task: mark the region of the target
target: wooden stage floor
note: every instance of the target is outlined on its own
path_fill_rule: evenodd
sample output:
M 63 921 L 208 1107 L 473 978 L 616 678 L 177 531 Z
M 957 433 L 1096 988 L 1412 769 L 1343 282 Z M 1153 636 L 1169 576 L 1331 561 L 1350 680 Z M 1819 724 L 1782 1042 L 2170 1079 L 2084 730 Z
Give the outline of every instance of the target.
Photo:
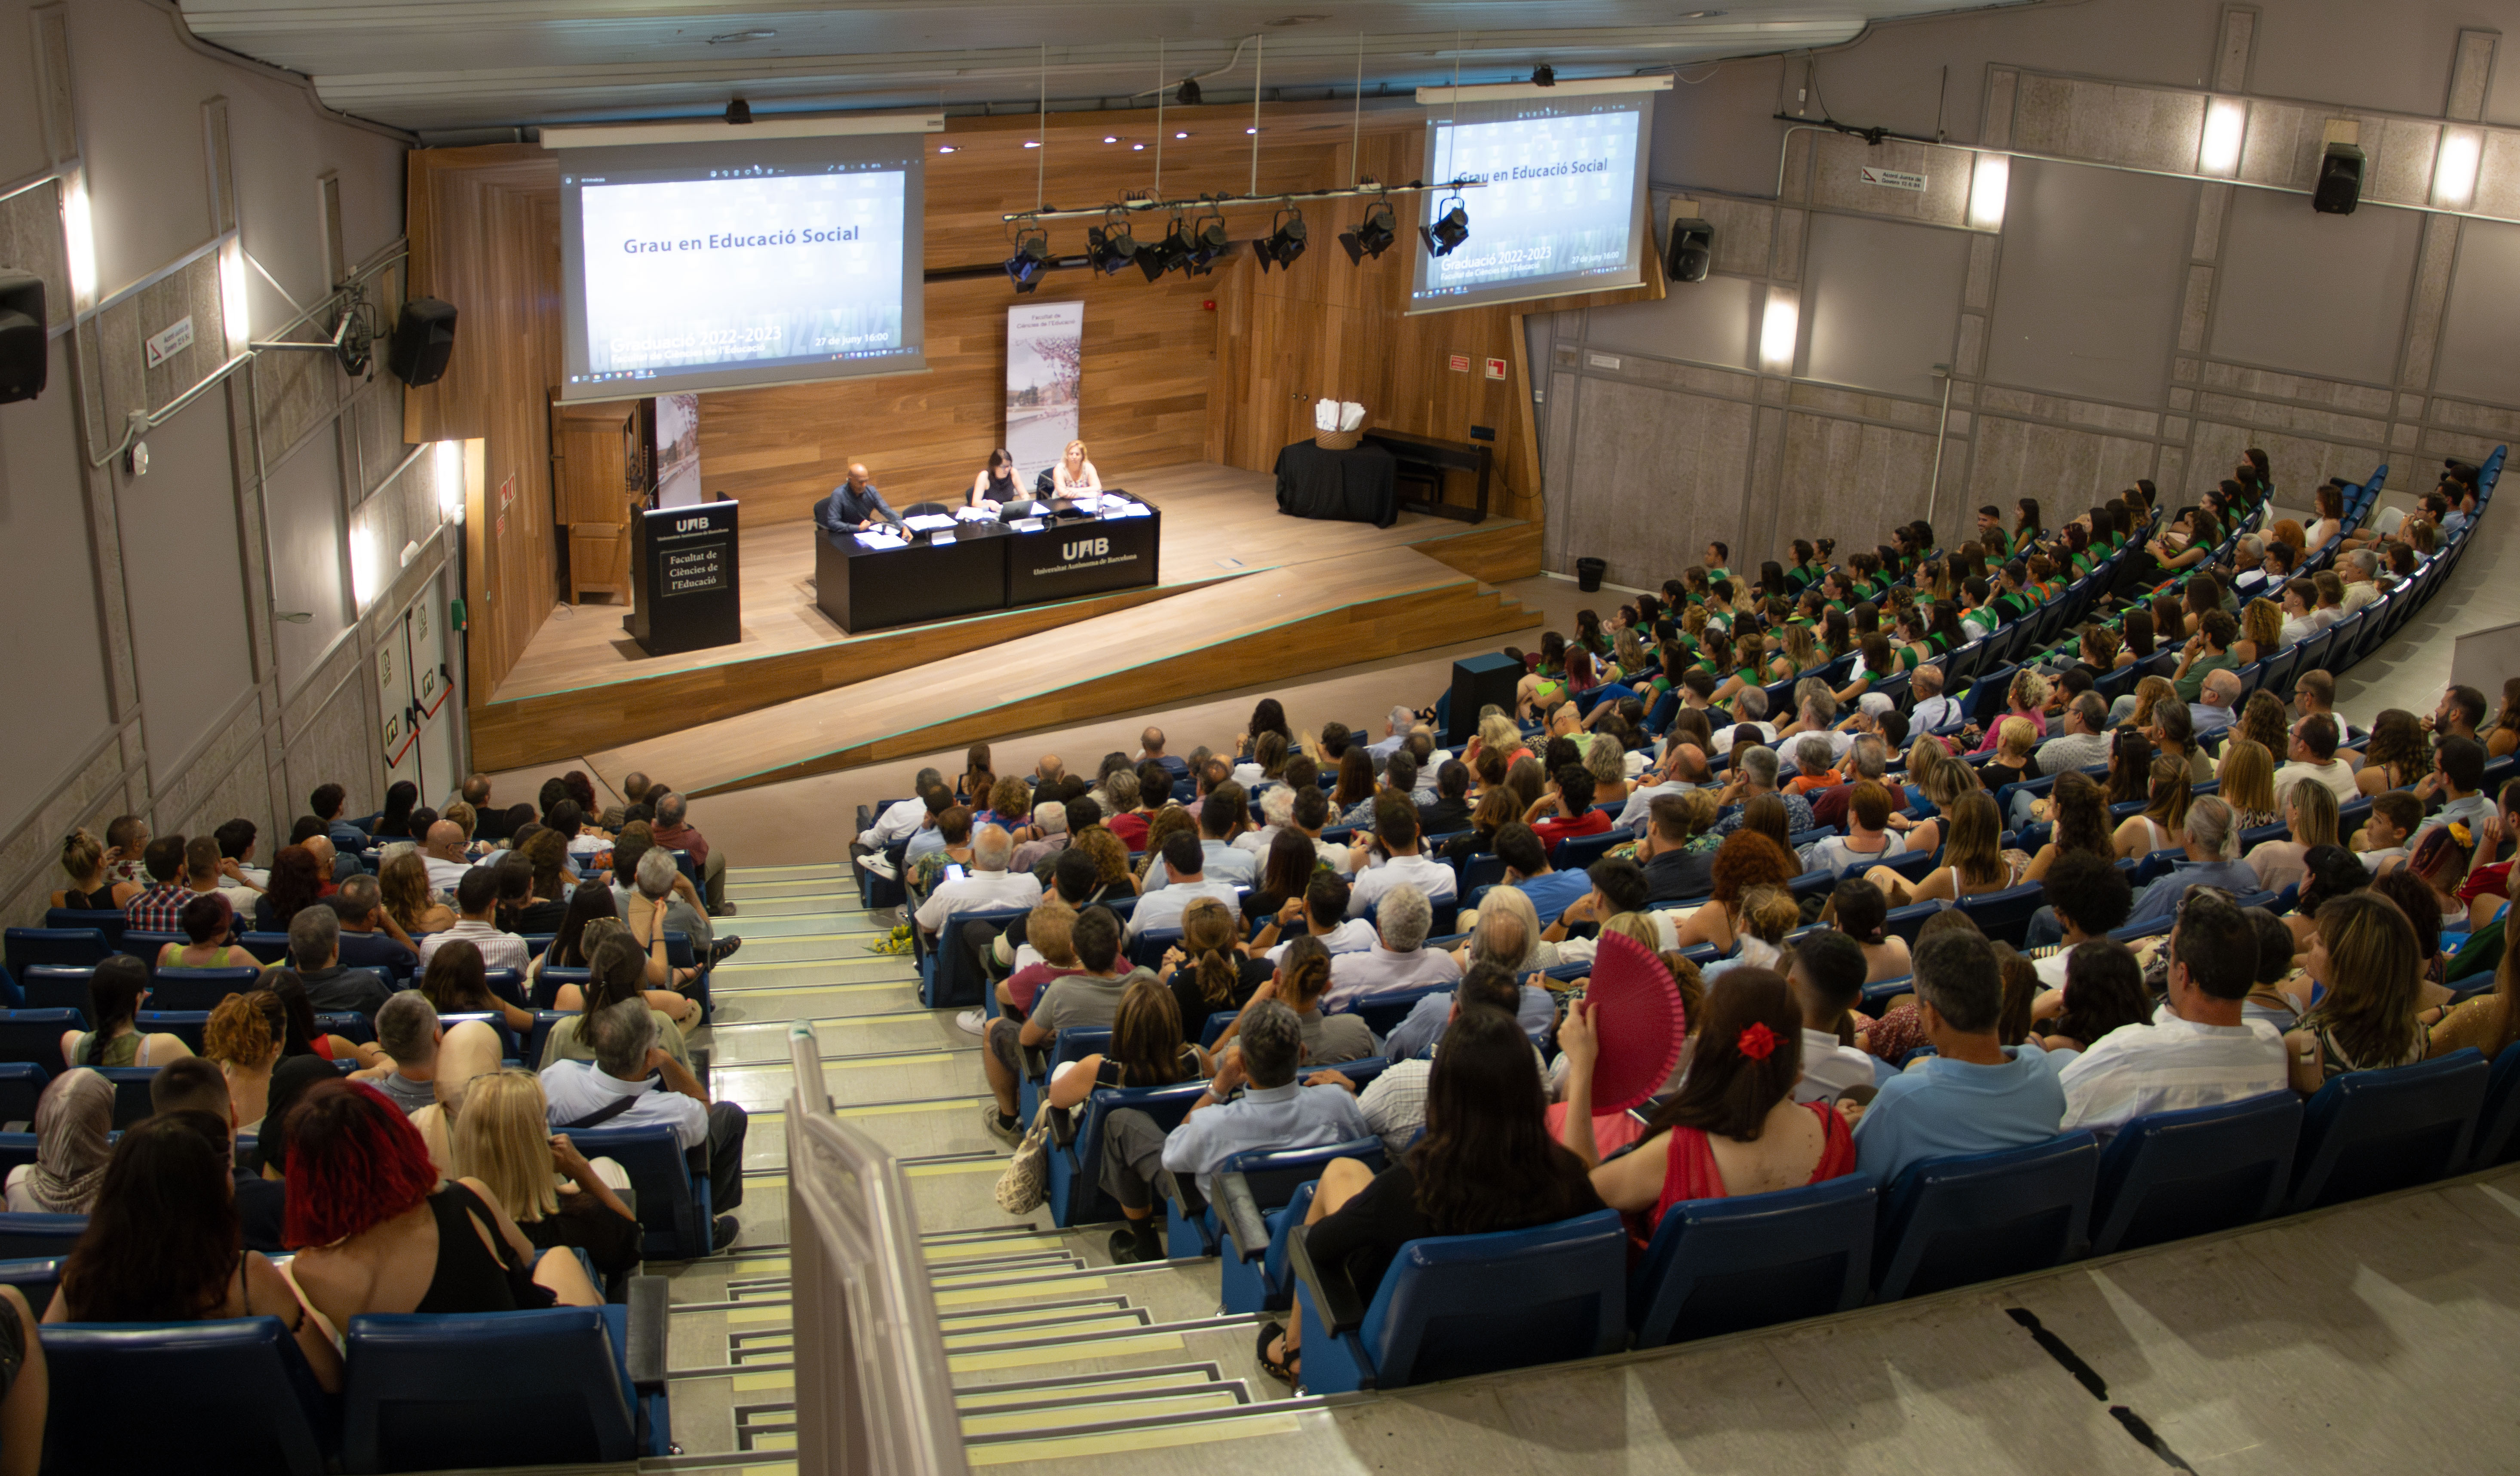
M 1266 599 L 1282 613 L 1275 625 L 1304 624 L 1314 632 L 1361 626 L 1372 646 L 1394 652 L 1458 641 L 1457 631 L 1497 629 L 1508 614 L 1484 585 L 1539 572 L 1539 526 L 1495 515 L 1479 524 L 1404 512 L 1392 527 L 1288 518 L 1277 513 L 1272 476 L 1209 464 L 1186 464 L 1132 476 L 1127 487 L 1165 512 L 1157 585 L 854 636 L 842 631 L 815 605 L 812 530 L 805 522 L 747 527 L 742 535 L 743 631 L 740 644 L 657 658 L 645 655 L 621 628 L 622 605 L 594 603 L 556 610 L 489 700 L 469 709 L 475 766 L 492 772 L 631 748 L 942 662 L 986 671 L 993 654 L 1037 636 L 1091 626 L 1106 641 L 1117 630 L 1149 661 L 1246 641 L 1259 634 L 1253 623 L 1217 617 L 1237 602 L 1195 601 L 1170 615 L 1105 624 L 1106 617 L 1272 574 Z M 831 748 L 788 742 L 722 777 L 749 783 L 801 763 L 821 767 L 874 738 L 886 747 L 931 726 L 917 714 L 895 713 L 908 724 Z M 1290 672 L 1329 669 L 1355 656 L 1272 647 Z M 1068 696 L 1098 706 L 1108 694 Z
M 818 607 L 810 522 L 745 526 L 740 536 L 743 614 L 739 645 L 665 656 L 649 656 L 620 625 L 627 604 L 600 602 L 561 607 L 545 622 L 491 697 L 493 705 L 622 680 L 642 679 L 896 634 L 890 630 L 852 637 Z M 1298 520 L 1278 514 L 1272 475 L 1199 462 L 1156 469 L 1129 478 L 1125 489 L 1159 507 L 1165 514 L 1158 588 L 1175 588 L 1289 564 L 1394 547 L 1414 546 L 1522 527 L 1518 520 L 1494 516 L 1477 525 L 1406 511 L 1388 530 L 1362 523 Z

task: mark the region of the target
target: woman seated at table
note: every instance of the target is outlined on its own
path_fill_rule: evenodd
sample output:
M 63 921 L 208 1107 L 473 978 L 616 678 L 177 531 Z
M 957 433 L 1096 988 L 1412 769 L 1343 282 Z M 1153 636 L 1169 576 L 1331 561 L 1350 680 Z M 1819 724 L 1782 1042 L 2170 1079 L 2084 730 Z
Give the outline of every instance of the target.
M 986 468 L 975 476 L 974 482 L 967 494 L 966 506 L 993 514 L 998 513 L 1005 504 L 1024 499 L 1016 478 L 1013 459 L 1006 448 L 996 448 L 990 455 Z
M 1098 470 L 1088 458 L 1085 443 L 1081 440 L 1073 440 L 1066 447 L 1060 463 L 1052 469 L 1053 494 L 1060 498 L 1072 498 L 1084 495 L 1100 495 L 1102 489 Z

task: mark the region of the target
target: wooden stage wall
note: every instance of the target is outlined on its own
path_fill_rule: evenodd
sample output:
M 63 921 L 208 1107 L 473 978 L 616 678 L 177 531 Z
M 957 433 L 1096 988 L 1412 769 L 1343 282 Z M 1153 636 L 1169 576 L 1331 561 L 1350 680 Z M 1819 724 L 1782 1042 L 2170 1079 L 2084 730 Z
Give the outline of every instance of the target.
M 1479 577 L 1498 580 L 1539 573 L 1540 475 L 1521 321 L 1523 311 L 1661 294 L 1660 281 L 1621 293 L 1408 317 L 1412 239 L 1354 268 L 1334 239 L 1363 215 L 1361 201 L 1316 202 L 1305 210 L 1311 249 L 1291 270 L 1261 273 L 1245 242 L 1267 230 L 1273 204 L 1228 205 L 1237 251 L 1208 278 L 1050 272 L 1034 299 L 1087 301 L 1081 432 L 1106 475 L 1124 481 L 1128 468 L 1203 460 L 1267 471 L 1281 445 L 1310 436 L 1310 401 L 1329 392 L 1367 404 L 1376 425 L 1460 441 L 1492 426 L 1497 454 L 1492 508 L 1532 524 L 1510 565 L 1490 561 Z M 462 315 L 455 358 L 444 380 L 407 396 L 407 438 L 484 437 L 487 495 L 468 527 L 469 704 L 483 704 L 553 605 L 559 560 L 547 408 L 558 380 L 557 157 L 531 144 L 413 152 L 408 174 L 413 291 L 454 301 Z M 924 304 L 929 374 L 703 395 L 700 437 L 705 485 L 743 499 L 747 525 L 804 520 L 853 458 L 868 462 L 895 504 L 960 492 L 1001 438 L 1005 309 L 1016 299 L 1002 276 L 930 280 Z M 1054 113 L 1046 136 L 1031 117 L 956 118 L 930 140 L 925 171 L 924 251 L 930 276 L 1001 261 L 1011 250 L 1002 214 L 1043 200 L 1077 207 L 1154 188 L 1154 111 Z M 1344 104 L 1281 104 L 1263 110 L 1259 192 L 1341 186 L 1351 179 L 1350 112 Z M 1251 193 L 1248 112 L 1222 107 L 1165 110 L 1162 197 Z M 1398 182 L 1416 177 L 1425 114 L 1413 104 L 1365 113 L 1360 172 Z M 1054 224 L 1054 253 L 1081 252 L 1086 221 Z M 1506 380 L 1485 378 L 1488 358 L 1509 365 Z M 1404 227 L 1414 216 L 1414 197 L 1398 202 Z

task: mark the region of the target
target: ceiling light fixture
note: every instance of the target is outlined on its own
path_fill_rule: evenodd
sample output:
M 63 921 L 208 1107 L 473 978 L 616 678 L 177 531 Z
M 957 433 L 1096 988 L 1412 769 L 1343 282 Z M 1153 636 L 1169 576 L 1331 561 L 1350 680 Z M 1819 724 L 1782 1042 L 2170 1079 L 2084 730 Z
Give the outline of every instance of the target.
M 1185 131 L 1178 131 L 1173 135 L 1176 140 L 1187 140 L 1191 135 Z
M 1022 147 L 1026 149 L 1037 149 L 1041 147 L 1039 141 L 1025 141 Z
M 1004 268 L 1018 294 L 1028 293 L 1034 291 L 1047 268 L 1049 257 L 1048 233 L 1036 224 L 1026 223 L 1015 228 L 1013 253 L 1005 261 Z
M 949 155 L 958 152 L 957 147 L 949 144 L 950 145 L 940 145 L 937 152 L 941 155 Z
M 1377 199 L 1368 206 L 1363 220 L 1356 230 L 1339 234 L 1337 240 L 1350 257 L 1352 264 L 1360 264 L 1368 256 L 1377 258 L 1397 241 L 1396 216 L 1387 200 Z
M 1191 276 L 1209 275 L 1215 263 L 1231 250 L 1230 235 L 1221 209 L 1212 206 L 1193 224 L 1190 239 L 1191 252 L 1184 266 L 1185 274 Z
M 745 99 L 738 96 L 729 103 L 724 114 L 724 121 L 730 125 L 749 125 L 753 120 L 750 109 Z
M 1198 106 L 1201 101 L 1201 90 L 1195 77 L 1182 81 L 1175 95 L 1175 102 L 1184 106 Z
M 1429 253 L 1437 257 L 1447 256 L 1466 240 L 1469 234 L 1468 217 L 1461 196 L 1448 196 L 1449 210 L 1439 204 L 1438 218 L 1429 226 L 1421 227 L 1420 234 Z
M 1154 282 L 1167 272 L 1186 268 L 1193 257 L 1194 244 L 1182 216 L 1176 212 L 1169 230 L 1161 242 L 1140 248 L 1135 261 L 1149 283 Z
M 1253 242 L 1255 254 L 1259 257 L 1264 274 L 1272 264 L 1282 269 L 1288 268 L 1307 248 L 1307 228 L 1299 207 L 1281 206 L 1274 218 L 1270 236 Z
M 1107 145 L 1119 142 L 1117 136 L 1107 135 L 1103 137 L 1102 142 Z
M 1553 87 L 1556 81 L 1553 67 L 1546 63 L 1535 67 L 1529 78 L 1531 85 L 1544 88 Z

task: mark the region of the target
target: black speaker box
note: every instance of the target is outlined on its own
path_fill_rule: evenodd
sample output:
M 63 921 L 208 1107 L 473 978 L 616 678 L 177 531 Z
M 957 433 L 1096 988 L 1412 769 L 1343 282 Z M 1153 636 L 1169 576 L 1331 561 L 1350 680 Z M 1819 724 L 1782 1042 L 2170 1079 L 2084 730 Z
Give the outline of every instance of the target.
M 1690 219 L 1671 222 L 1665 265 L 1668 279 L 1674 282 L 1700 282 L 1706 279 L 1711 265 L 1713 227 L 1705 221 Z
M 2313 196 L 2313 207 L 2319 212 L 2343 214 L 2353 213 L 2358 206 L 2365 156 L 2357 146 L 2343 143 L 2331 143 L 2326 146 L 2318 173 Z
M 31 399 L 40 394 L 46 385 L 49 360 L 44 284 L 32 274 L 0 268 L 0 403 Z
M 1460 659 L 1455 661 L 1443 738 L 1445 747 L 1460 748 L 1475 736 L 1481 708 L 1493 704 L 1509 713 L 1513 712 L 1518 683 L 1525 670 L 1524 664 L 1500 652 Z
M 433 383 L 444 375 L 453 350 L 457 314 L 455 306 L 436 298 L 418 298 L 404 303 L 390 338 L 387 367 L 407 384 L 416 387 Z

